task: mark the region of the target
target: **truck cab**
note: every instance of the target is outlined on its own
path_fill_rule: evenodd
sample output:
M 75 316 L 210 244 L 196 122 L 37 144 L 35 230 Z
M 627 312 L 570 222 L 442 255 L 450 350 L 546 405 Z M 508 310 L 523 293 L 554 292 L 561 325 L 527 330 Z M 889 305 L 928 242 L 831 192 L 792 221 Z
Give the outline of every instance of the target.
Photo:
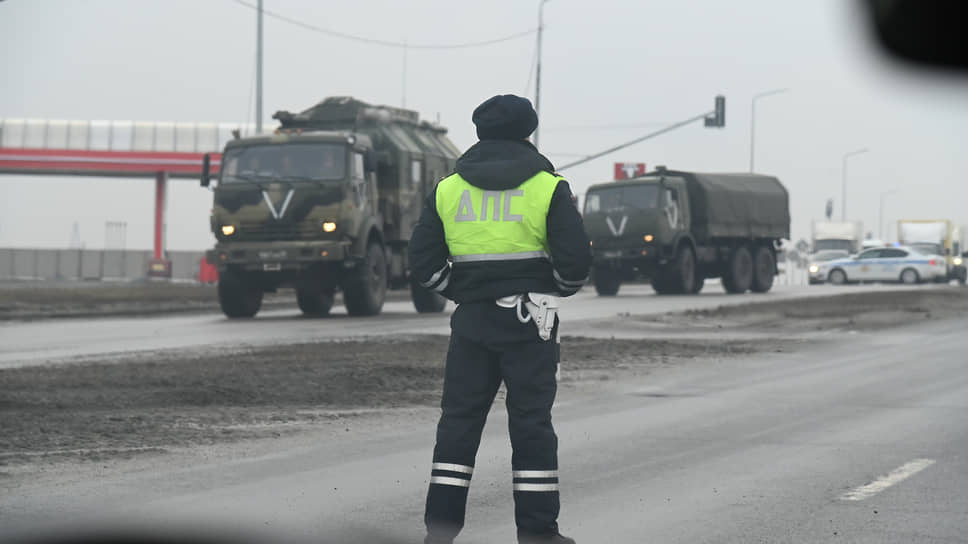
M 298 114 L 276 112 L 280 126 L 273 134 L 234 139 L 225 146 L 214 190 L 214 202 L 210 223 L 217 242 L 206 258 L 219 269 L 218 296 L 223 311 L 229 318 L 252 317 L 260 310 L 263 294 L 282 288 L 295 288 L 299 309 L 306 315 L 328 315 L 338 290 L 350 315 L 375 315 L 381 311 L 388 288 L 409 287 L 418 312 L 442 312 L 446 300 L 410 280 L 406 264 L 407 241 L 434 181 L 452 170 L 459 151 L 445 136 L 446 129 L 420 121 L 415 112 L 384 106 L 373 106 L 349 97 L 334 97 Z M 203 187 L 211 183 L 206 169 L 202 179 Z
M 659 179 L 640 178 L 596 187 L 588 191 L 584 205 L 585 222 L 595 224 L 593 243 L 594 252 L 601 260 L 619 257 L 628 258 L 623 264 L 650 274 L 662 250 L 673 244 L 676 239 L 688 232 L 689 216 L 688 194 L 684 181 L 680 179 L 663 180 Z

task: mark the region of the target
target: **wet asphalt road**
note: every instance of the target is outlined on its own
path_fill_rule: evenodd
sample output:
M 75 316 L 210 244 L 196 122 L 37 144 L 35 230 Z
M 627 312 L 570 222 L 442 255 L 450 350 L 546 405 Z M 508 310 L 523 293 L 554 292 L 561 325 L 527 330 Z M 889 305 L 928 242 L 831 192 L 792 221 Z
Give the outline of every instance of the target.
M 968 320 L 963 318 L 874 333 L 860 333 L 802 351 L 667 367 L 638 380 L 620 384 L 609 394 L 584 394 L 563 389 L 554 415 L 561 445 L 562 529 L 584 543 L 746 543 L 757 542 L 948 543 L 968 540 L 968 368 L 964 333 Z M 95 509 L 103 516 L 170 525 L 188 520 L 264 529 L 307 541 L 350 542 L 345 535 L 362 528 L 401 537 L 387 542 L 418 542 L 433 436 L 433 412 L 427 410 L 381 425 L 349 422 L 346 427 L 321 432 L 303 445 L 193 465 L 150 468 L 34 490 L 27 488 L 0 498 L 0 510 L 16 521 L 19 511 L 61 520 L 65 511 Z M 506 416 L 497 405 L 488 424 L 471 487 L 468 522 L 461 543 L 512 542 L 513 531 Z M 372 535 L 363 541 L 379 544 Z
M 0 322 L 0 369 L 78 357 L 88 357 L 139 351 L 188 348 L 209 348 L 317 341 L 324 338 L 340 338 L 392 334 L 432 333 L 448 334 L 451 305 L 441 314 L 417 314 L 409 302 L 387 302 L 380 316 L 365 318 L 349 318 L 341 306 L 334 307 L 332 316 L 321 319 L 304 319 L 297 309 L 265 311 L 252 320 L 228 320 L 220 314 L 84 319 L 62 319 L 25 322 Z M 563 336 L 596 333 L 583 327 L 583 323 L 625 314 L 651 314 L 804 296 L 819 296 L 871 290 L 892 290 L 895 286 L 778 286 L 768 294 L 726 295 L 716 281 L 711 281 L 700 296 L 655 296 L 651 288 L 643 285 L 626 285 L 617 297 L 597 297 L 591 287 L 562 302 Z

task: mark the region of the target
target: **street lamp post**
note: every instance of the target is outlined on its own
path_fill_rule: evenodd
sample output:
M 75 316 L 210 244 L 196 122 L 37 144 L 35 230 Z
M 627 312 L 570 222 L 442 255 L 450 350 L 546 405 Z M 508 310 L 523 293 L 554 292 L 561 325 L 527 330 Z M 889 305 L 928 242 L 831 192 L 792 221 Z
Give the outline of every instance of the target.
M 549 0 L 540 0 L 539 7 L 539 13 L 537 35 L 536 56 L 535 89 L 535 110 L 538 115 L 539 123 L 535 130 L 534 137 L 534 145 L 538 148 L 540 125 L 541 121 L 540 114 L 541 71 L 542 63 L 542 45 L 543 23 L 543 10 L 544 6 Z
M 866 148 L 861 148 L 863 149 L 854 150 L 843 155 L 842 162 L 842 192 L 841 215 L 841 221 L 846 222 L 846 209 L 847 195 L 846 191 L 847 181 L 847 158 L 865 153 L 866 153 L 870 150 Z
M 751 118 L 750 141 L 750 173 L 754 173 L 755 132 L 756 110 L 756 101 L 761 98 L 783 93 L 790 91 L 786 88 L 782 88 L 763 92 L 754 95 L 751 101 Z

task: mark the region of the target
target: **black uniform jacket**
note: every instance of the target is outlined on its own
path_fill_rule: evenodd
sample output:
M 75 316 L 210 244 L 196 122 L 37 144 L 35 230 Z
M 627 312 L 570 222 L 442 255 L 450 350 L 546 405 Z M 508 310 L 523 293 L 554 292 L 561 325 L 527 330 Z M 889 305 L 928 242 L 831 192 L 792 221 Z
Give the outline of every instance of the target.
M 591 247 L 568 183 L 560 180 L 553 194 L 547 216 L 547 234 L 551 260 L 542 258 L 508 261 L 463 262 L 451 264 L 442 223 L 436 209 L 436 188 L 427 198 L 420 218 L 413 232 L 409 246 L 409 271 L 417 282 L 459 303 L 490 302 L 505 296 L 531 292 L 554 293 L 564 296 L 574 295 L 587 279 L 592 261 Z M 530 142 L 523 140 L 482 140 L 469 149 L 456 161 L 456 172 L 471 185 L 487 190 L 501 191 L 515 188 L 541 171 L 553 172 L 553 166 Z

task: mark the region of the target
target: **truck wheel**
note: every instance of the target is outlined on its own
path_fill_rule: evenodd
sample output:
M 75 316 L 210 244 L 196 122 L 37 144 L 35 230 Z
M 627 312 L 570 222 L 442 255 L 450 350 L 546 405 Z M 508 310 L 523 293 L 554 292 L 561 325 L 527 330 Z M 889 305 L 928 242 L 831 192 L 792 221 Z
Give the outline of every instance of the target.
M 679 246 L 676 256 L 673 267 L 662 274 L 665 278 L 671 293 L 684 294 L 693 294 L 697 282 L 696 273 L 696 260 L 694 251 L 688 246 Z
M 599 296 L 615 296 L 617 293 L 621 284 L 621 278 L 619 273 L 611 268 L 602 266 L 604 267 L 596 267 L 593 274 L 594 278 L 594 284 L 596 291 Z
M 227 270 L 220 274 L 217 288 L 219 304 L 224 314 L 230 318 L 250 318 L 257 314 L 260 309 L 263 298 L 262 290 L 248 281 L 241 274 Z
M 753 279 L 753 260 L 749 250 L 745 247 L 740 247 L 733 250 L 730 255 L 722 281 L 725 290 L 731 294 L 741 294 L 749 290 Z
M 775 278 L 776 266 L 772 252 L 766 247 L 761 246 L 755 250 L 754 259 L 754 271 L 751 289 L 753 292 L 760 293 L 768 292 L 772 287 Z
M 698 294 L 702 291 L 705 282 L 705 278 L 701 275 L 697 275 L 695 281 L 694 286 L 691 292 L 693 294 Z
M 436 292 L 426 288 L 416 282 L 416 280 L 411 279 L 410 286 L 411 296 L 414 306 L 418 313 L 438 313 L 443 311 L 447 303 L 447 299 Z
M 316 317 L 321 317 L 329 314 L 334 302 L 334 293 L 329 290 L 322 290 L 318 288 L 307 287 L 303 288 L 297 288 L 297 305 L 304 315 Z
M 900 277 L 901 283 L 911 285 L 915 284 L 920 283 L 920 278 L 918 273 L 915 269 L 907 268 L 902 271 Z
M 674 294 L 669 284 L 670 283 L 661 271 L 657 271 L 650 281 L 652 287 L 657 295 L 663 295 Z
M 355 316 L 365 316 L 376 315 L 380 313 L 385 299 L 387 284 L 387 272 L 385 256 L 381 244 L 374 242 L 370 242 L 367 248 L 366 258 L 359 265 L 354 275 L 349 278 L 344 282 L 343 289 L 344 303 L 349 314 Z

